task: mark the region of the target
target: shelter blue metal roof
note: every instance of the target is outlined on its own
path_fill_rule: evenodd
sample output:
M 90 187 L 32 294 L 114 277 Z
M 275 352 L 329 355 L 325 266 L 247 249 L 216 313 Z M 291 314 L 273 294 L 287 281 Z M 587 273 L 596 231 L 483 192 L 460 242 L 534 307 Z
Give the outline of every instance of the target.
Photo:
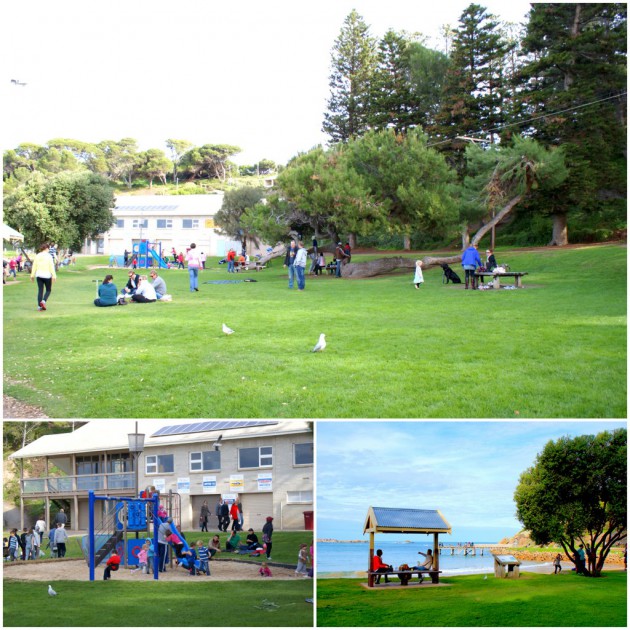
M 429 533 L 433 532 L 444 533 L 451 533 L 450 525 L 438 510 L 399 508 L 370 507 L 366 519 L 364 531 L 400 533 Z

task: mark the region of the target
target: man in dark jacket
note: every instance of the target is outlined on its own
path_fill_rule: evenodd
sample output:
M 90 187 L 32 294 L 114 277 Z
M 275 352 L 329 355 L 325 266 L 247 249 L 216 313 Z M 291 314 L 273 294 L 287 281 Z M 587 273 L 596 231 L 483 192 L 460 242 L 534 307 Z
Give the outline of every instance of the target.
M 223 501 L 222 502 L 220 510 L 220 515 L 219 530 L 226 532 L 229 524 L 230 511 L 227 502 Z
M 298 250 L 295 240 L 291 240 L 290 245 L 287 250 L 286 256 L 285 257 L 284 266 L 288 268 L 288 272 L 289 280 L 288 288 L 292 289 L 293 287 L 295 275 L 294 261 Z

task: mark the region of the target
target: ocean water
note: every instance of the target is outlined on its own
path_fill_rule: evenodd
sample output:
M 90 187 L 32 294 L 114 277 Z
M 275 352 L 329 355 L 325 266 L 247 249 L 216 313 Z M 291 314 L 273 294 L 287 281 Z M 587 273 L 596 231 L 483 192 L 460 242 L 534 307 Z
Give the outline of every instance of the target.
M 318 577 L 364 577 L 367 571 L 369 559 L 369 543 L 317 542 L 315 557 Z M 483 557 L 477 549 L 477 556 L 459 554 L 450 556 L 450 550 L 444 550 L 438 559 L 442 575 L 475 574 L 494 574 L 494 559 L 489 549 L 485 549 Z M 418 551 L 426 552 L 431 545 L 425 542 L 385 541 L 377 537 L 375 548 L 382 549 L 384 562 L 396 568 L 402 564 L 413 566 L 419 561 L 424 562 L 424 556 L 419 555 Z M 528 568 L 536 570 L 549 564 L 522 561 L 521 570 Z

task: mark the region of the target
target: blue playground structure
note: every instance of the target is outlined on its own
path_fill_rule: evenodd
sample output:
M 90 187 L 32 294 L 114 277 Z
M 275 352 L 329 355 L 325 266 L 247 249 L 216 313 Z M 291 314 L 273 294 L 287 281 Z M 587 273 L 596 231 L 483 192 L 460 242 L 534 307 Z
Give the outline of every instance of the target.
M 159 268 L 167 268 L 170 266 L 162 259 L 162 250 L 161 243 L 152 243 L 147 240 L 143 240 L 138 243 L 133 244 L 132 249 L 132 257 L 136 256 L 138 260 L 137 268 L 145 268 L 147 269 L 152 266 L 152 259 L 156 261 Z M 155 251 L 157 246 L 159 251 Z
M 181 540 L 183 544 L 182 553 L 190 551 L 190 547 L 188 543 L 184 537 L 180 534 L 174 522 L 169 523 L 169 528 L 173 534 L 174 534 Z M 190 569 L 190 556 L 185 558 L 179 558 L 180 566 L 183 566 L 185 568 Z M 197 559 L 194 564 L 197 569 L 201 569 L 201 563 Z M 161 523 L 167 519 L 162 519 L 158 516 L 158 522 Z

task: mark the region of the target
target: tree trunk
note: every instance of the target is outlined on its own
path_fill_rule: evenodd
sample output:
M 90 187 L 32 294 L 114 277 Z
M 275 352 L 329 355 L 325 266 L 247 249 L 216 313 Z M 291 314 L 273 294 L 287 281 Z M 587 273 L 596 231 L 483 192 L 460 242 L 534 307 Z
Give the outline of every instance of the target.
M 354 233 L 350 233 L 348 239 L 351 249 L 355 249 L 357 246 L 357 241 L 356 234 Z
M 406 251 L 411 251 L 411 240 L 409 235 L 406 233 L 403 237 L 403 250 Z
M 462 236 L 462 250 L 466 250 L 470 243 L 469 227 L 466 224 L 462 229 L 461 238 Z
M 379 276 L 397 269 L 415 269 L 415 259 L 399 257 L 391 257 L 377 259 L 359 263 L 349 263 L 343 267 L 342 277 L 356 279 Z
M 552 215 L 553 227 L 552 239 L 549 245 L 554 246 L 564 246 L 569 244 L 568 236 L 567 215 L 566 213 L 557 213 Z
M 271 252 L 264 255 L 260 258 L 259 263 L 264 264 L 273 259 L 282 256 L 286 255 L 286 244 L 279 242 L 274 247 Z

